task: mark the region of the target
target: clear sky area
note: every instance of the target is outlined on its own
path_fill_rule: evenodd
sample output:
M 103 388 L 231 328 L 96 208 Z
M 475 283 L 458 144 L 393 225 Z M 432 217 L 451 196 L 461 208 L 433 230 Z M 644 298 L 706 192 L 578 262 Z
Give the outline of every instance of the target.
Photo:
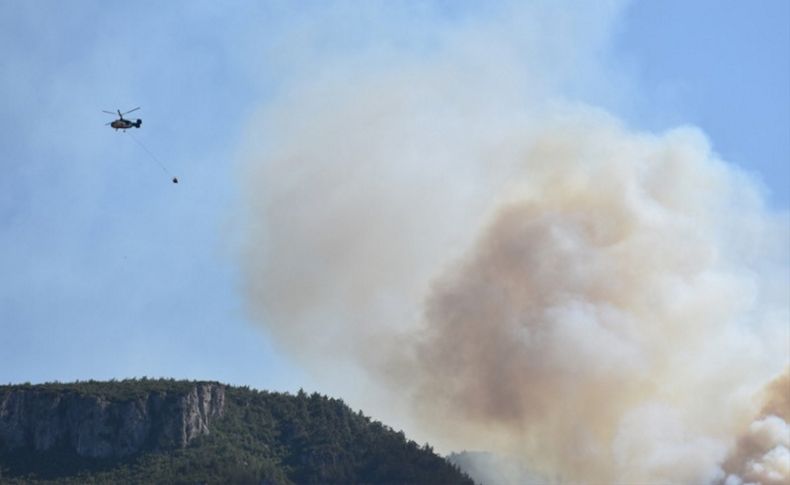
M 121 1 L 0 0 L 0 318 L 0 383 L 64 381 L 150 376 L 213 380 L 274 390 L 318 389 L 330 393 L 273 338 L 267 326 L 251 317 L 245 302 L 239 246 L 244 244 L 243 153 L 258 129 L 259 112 L 289 95 L 296 80 L 308 77 L 316 55 L 327 70 L 335 59 L 387 39 L 389 48 L 409 52 L 432 49 L 432 33 L 491 19 L 498 2 L 381 2 L 391 14 L 382 15 L 373 2 L 334 3 L 330 2 L 196 1 Z M 660 132 L 679 125 L 694 125 L 706 134 L 716 155 L 758 180 L 766 207 L 780 213 L 790 207 L 790 3 L 785 0 L 734 1 L 637 0 L 617 7 L 601 29 L 591 82 L 569 85 L 566 97 L 606 109 L 635 131 Z M 104 125 L 115 118 L 102 112 L 138 108 L 143 127 L 124 133 Z M 612 2 L 568 2 L 557 8 L 575 12 L 581 4 L 607 5 Z

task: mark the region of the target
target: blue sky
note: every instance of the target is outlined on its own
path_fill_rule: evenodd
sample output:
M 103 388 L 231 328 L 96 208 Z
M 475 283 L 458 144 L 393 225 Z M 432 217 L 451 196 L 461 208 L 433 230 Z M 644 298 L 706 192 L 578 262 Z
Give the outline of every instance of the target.
M 630 73 L 642 92 L 636 110 L 627 117 L 637 126 L 649 129 L 659 129 L 678 124 L 693 124 L 701 127 L 710 138 L 714 149 L 727 161 L 754 173 L 766 183 L 769 203 L 776 207 L 787 208 L 790 198 L 790 93 L 790 1 L 723 2 L 706 0 L 691 2 L 636 2 L 627 10 L 614 46 L 615 58 L 620 68 Z
M 332 58 L 375 44 L 377 37 L 397 38 L 399 49 L 430 49 L 433 30 L 478 20 L 497 8 L 469 2 L 404 2 L 381 16 L 348 7 L 326 9 L 327 2 L 135 2 L 121 3 L 0 0 L 0 145 L 4 148 L 0 176 L 0 382 L 122 378 L 142 375 L 208 379 L 272 389 L 314 388 L 318 385 L 270 340 L 265 328 L 248 320 L 242 300 L 239 261 L 234 251 L 239 234 L 239 153 L 259 109 L 287 91 L 292 80 L 311 72 L 311 56 L 287 58 L 300 51 L 281 51 L 283 39 L 301 39 L 309 52 Z M 679 124 L 695 124 L 708 134 L 716 153 L 762 180 L 768 206 L 785 211 L 790 203 L 790 3 L 783 1 L 633 1 L 615 21 L 600 60 L 612 82 L 577 89 L 581 100 L 608 108 L 639 130 L 663 130 Z M 112 118 L 100 111 L 138 107 L 144 128 L 133 132 L 182 182 L 177 186 L 128 136 L 103 125 Z M 573 9 L 578 5 L 568 1 L 562 8 Z

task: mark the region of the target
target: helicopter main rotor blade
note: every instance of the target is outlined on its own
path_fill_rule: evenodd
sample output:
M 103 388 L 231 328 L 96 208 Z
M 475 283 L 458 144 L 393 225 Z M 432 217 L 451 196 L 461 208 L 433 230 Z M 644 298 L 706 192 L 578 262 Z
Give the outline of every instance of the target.
M 117 114 L 116 113 L 105 110 L 102 110 L 102 112 L 113 115 Z
M 137 107 L 124 113 L 122 114 L 125 115 L 140 109 L 140 107 Z

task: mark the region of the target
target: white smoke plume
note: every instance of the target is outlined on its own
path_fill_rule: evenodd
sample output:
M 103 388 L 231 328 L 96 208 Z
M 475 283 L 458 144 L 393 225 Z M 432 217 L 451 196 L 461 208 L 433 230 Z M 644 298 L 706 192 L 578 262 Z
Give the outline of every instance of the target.
M 739 438 L 735 447 L 723 468 L 730 473 L 725 481 L 726 485 L 740 485 L 744 483 L 758 483 L 766 485 L 779 485 L 786 484 L 790 475 L 790 415 L 790 370 L 786 370 L 784 374 L 769 384 L 760 398 L 763 406 L 758 419 L 751 423 Z
M 787 368 L 790 349 L 787 218 L 765 209 L 758 186 L 749 176 L 720 160 L 698 128 L 681 127 L 657 134 L 635 132 L 611 115 L 563 96 L 605 43 L 602 36 L 617 10 L 615 4 L 590 27 L 575 30 L 586 16 L 566 18 L 544 4 L 506 17 L 534 27 L 527 40 L 498 24 L 453 29 L 439 38 L 430 56 L 383 49 L 325 63 L 266 108 L 250 137 L 244 172 L 248 218 L 243 262 L 250 311 L 283 345 L 343 393 L 380 396 L 423 436 L 447 449 L 484 449 L 511 457 L 553 481 L 579 483 L 785 483 L 788 479 L 787 401 L 778 404 L 763 387 Z M 588 36 L 558 43 L 554 35 Z M 579 59 L 577 69 L 556 59 Z

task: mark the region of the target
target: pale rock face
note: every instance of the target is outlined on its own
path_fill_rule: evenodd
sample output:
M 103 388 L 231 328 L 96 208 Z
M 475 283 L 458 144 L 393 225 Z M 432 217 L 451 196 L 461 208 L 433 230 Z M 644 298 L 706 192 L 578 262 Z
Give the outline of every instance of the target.
M 45 451 L 57 448 L 71 450 L 82 456 L 97 458 L 127 456 L 143 449 L 159 449 L 184 447 L 197 437 L 209 434 L 212 421 L 224 415 L 225 391 L 222 385 L 211 383 L 197 383 L 188 393 L 154 392 L 129 400 L 108 400 L 100 396 L 82 395 L 72 392 L 55 392 L 44 390 L 20 390 L 0 392 L 0 451 L 9 451 L 22 448 Z

